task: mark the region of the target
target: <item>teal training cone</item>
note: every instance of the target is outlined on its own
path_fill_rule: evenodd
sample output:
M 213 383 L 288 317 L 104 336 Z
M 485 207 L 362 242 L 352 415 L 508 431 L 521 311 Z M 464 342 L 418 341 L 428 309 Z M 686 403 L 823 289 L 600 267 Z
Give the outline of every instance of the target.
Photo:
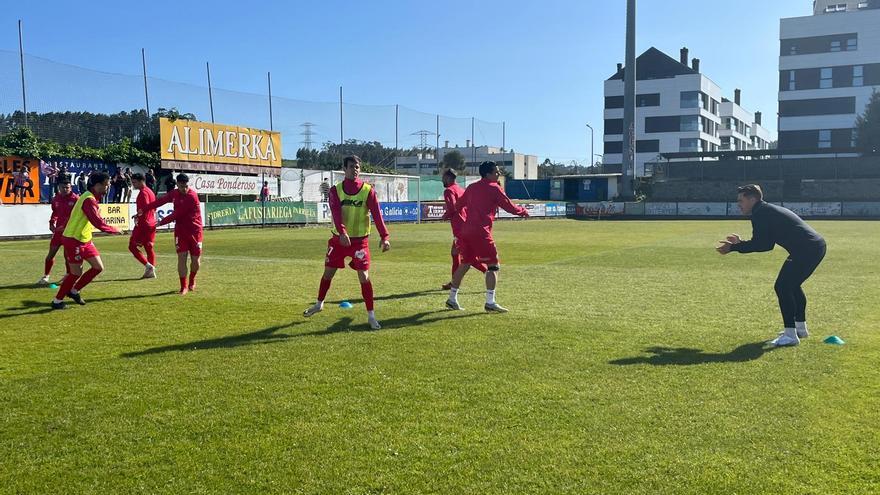
M 58 285 L 53 283 L 48 286 L 48 288 L 53 289 L 58 289 Z
M 347 301 L 344 301 L 339 304 L 340 309 L 341 308 L 346 309 L 350 309 L 353 307 L 352 303 L 351 303 Z
M 838 345 L 844 345 L 845 343 L 846 342 L 839 337 L 837 336 L 830 336 L 825 339 L 824 340 L 823 342 L 827 344 Z

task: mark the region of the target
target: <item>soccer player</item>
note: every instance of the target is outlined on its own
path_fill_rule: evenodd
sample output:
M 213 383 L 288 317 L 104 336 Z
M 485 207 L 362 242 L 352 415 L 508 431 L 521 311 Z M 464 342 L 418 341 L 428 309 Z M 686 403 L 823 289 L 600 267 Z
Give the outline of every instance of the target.
M 110 178 L 106 173 L 98 172 L 89 177 L 88 190 L 79 197 L 72 210 L 63 234 L 62 242 L 69 273 L 64 279 L 51 305 L 52 309 L 58 310 L 67 309 L 63 299 L 68 296 L 80 305 L 86 304 L 80 293 L 104 268 L 99 252 L 92 242 L 92 226 L 106 233 L 121 235 L 120 231 L 105 223 L 100 214 L 98 202 L 108 189 Z M 84 261 L 90 265 L 90 269 L 83 274 L 81 265 Z
M 763 193 L 759 185 L 748 185 L 739 188 L 737 202 L 743 214 L 751 217 L 753 236 L 751 240 L 745 241 L 736 234 L 729 235 L 716 249 L 720 254 L 725 255 L 733 251 L 742 253 L 763 252 L 772 250 L 777 243 L 789 253 L 776 281 L 775 288 L 784 324 L 784 329 L 777 338 L 770 342 L 776 346 L 794 346 L 809 335 L 806 323 L 807 300 L 801 286 L 812 274 L 826 255 L 826 243 L 822 236 L 790 210 L 763 201 Z
M 390 250 L 389 232 L 385 226 L 377 196 L 371 185 L 359 180 L 361 158 L 353 155 L 345 158 L 343 162 L 344 180 L 329 190 L 329 201 L 334 227 L 332 231 L 333 236 L 329 239 L 324 273 L 320 283 L 317 301 L 314 305 L 304 311 L 303 316 L 308 317 L 322 311 L 326 295 L 331 285 L 332 280 L 338 269 L 344 269 L 346 258 L 351 258 L 350 267 L 357 271 L 363 297 L 368 314 L 368 321 L 371 328 L 378 330 L 381 326 L 375 317 L 373 289 L 369 274 L 370 261 L 369 236 L 371 229 L 371 214 L 381 239 L 382 252 Z
M 38 281 L 38 285 L 48 285 L 50 273 L 54 265 L 54 259 L 60 248 L 62 248 L 63 233 L 69 220 L 71 213 L 79 197 L 76 193 L 72 192 L 72 187 L 69 180 L 58 183 L 58 193 L 53 198 L 51 204 L 51 214 L 49 222 L 49 229 L 53 234 L 51 239 L 48 253 L 45 259 L 44 268 L 44 276 Z
M 501 208 L 510 213 L 522 217 L 529 217 L 528 212 L 523 207 L 513 204 L 501 188 L 498 181 L 502 173 L 497 164 L 491 161 L 484 161 L 479 168 L 481 180 L 468 186 L 456 205 L 457 211 L 466 208 L 466 217 L 459 241 L 462 263 L 455 272 L 446 305 L 449 309 L 462 310 L 457 298 L 458 292 L 465 275 L 472 266 L 478 269 L 485 267 L 486 301 L 484 308 L 487 312 L 505 313 L 509 311 L 495 302 L 495 293 L 500 265 L 497 249 L 492 236 L 492 229 L 497 209 Z
M 189 178 L 186 174 L 182 173 L 177 175 L 175 183 L 177 188 L 138 210 L 138 217 L 145 217 L 147 212 L 165 204 L 173 202 L 173 212 L 161 220 L 156 226 L 160 226 L 175 222 L 174 232 L 176 249 L 178 256 L 178 271 L 180 279 L 180 294 L 185 295 L 196 288 L 196 276 L 200 266 L 200 259 L 202 251 L 203 231 L 203 224 L 198 196 L 195 190 L 188 187 Z M 188 281 L 187 285 L 187 259 L 188 255 L 191 259 Z
M 460 264 L 462 263 L 459 245 L 459 240 L 461 237 L 461 231 L 464 225 L 467 214 L 465 208 L 458 210 L 456 206 L 458 201 L 464 193 L 464 189 L 455 182 L 457 177 L 453 169 L 447 169 L 442 176 L 443 183 L 445 188 L 444 193 L 445 211 L 443 219 L 450 221 L 453 235 L 453 240 L 451 250 L 452 266 L 451 271 L 453 278 Z M 442 286 L 443 291 L 452 289 L 452 281 Z M 486 269 L 485 264 L 479 264 L 475 267 L 485 273 Z
M 156 221 L 154 209 L 147 209 L 148 205 L 156 200 L 155 194 L 146 184 L 144 174 L 136 173 L 131 176 L 132 187 L 139 192 L 136 201 L 137 210 L 146 212 L 142 217 L 134 216 L 136 224 L 130 236 L 129 249 L 137 261 L 144 265 L 145 269 L 142 279 L 156 278 L 156 263 L 154 246 L 156 234 Z M 139 251 L 139 247 L 143 247 L 146 256 Z

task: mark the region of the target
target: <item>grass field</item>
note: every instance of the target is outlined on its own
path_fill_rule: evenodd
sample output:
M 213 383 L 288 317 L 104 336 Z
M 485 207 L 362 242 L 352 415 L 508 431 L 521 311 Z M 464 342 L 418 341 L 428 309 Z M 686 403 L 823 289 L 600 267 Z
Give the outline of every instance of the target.
M 324 312 L 306 321 L 300 314 L 314 300 L 328 234 L 325 229 L 261 229 L 206 232 L 204 263 L 198 292 L 179 297 L 170 235 L 159 235 L 159 280 L 139 281 L 142 269 L 127 253 L 127 238 L 98 238 L 107 269 L 83 294 L 90 305 L 53 313 L 46 309 L 54 291 L 30 285 L 40 277 L 47 241 L 0 242 L 0 493 L 313 493 L 341 494 L 420 493 L 783 494 L 880 493 L 880 224 L 867 222 L 813 222 L 829 241 L 828 257 L 806 287 L 812 336 L 797 348 L 771 350 L 762 344 L 781 328 L 772 285 L 785 252 L 721 257 L 711 249 L 728 232 L 750 233 L 748 222 L 590 222 L 550 220 L 499 223 L 495 231 L 504 262 L 497 300 L 512 310 L 506 315 L 483 314 L 482 279 L 469 273 L 460 298 L 466 312 L 445 312 L 440 285 L 448 280 L 448 225 L 392 225 L 392 252 L 373 252 L 373 276 L 382 331 L 369 331 L 354 272 L 339 272 Z M 833 333 L 848 341 L 842 348 L 820 342 Z M 351 311 L 337 307 L 344 298 L 356 304 Z

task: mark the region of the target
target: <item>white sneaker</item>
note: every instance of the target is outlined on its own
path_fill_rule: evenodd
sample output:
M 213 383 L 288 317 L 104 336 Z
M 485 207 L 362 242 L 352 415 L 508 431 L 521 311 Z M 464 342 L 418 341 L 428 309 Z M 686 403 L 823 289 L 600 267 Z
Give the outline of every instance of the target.
M 459 311 L 463 311 L 464 309 L 458 302 L 450 299 L 447 299 L 446 303 L 445 303 L 447 308 L 453 310 Z
M 37 281 L 36 285 L 49 285 L 49 276 L 47 275 L 45 275 Z
M 379 323 L 376 318 L 371 317 L 367 319 L 372 330 L 379 330 L 381 329 L 381 325 Z
M 787 329 L 782 332 L 782 334 L 775 339 L 769 342 L 773 345 L 777 347 L 790 346 L 795 346 L 799 345 L 800 341 L 794 329 Z
M 805 328 L 803 329 L 800 328 L 796 329 L 796 334 L 799 339 L 805 339 L 809 337 L 809 333 L 807 329 Z M 784 335 L 784 330 L 778 333 L 778 337 Z
M 306 317 L 310 317 L 322 311 L 323 309 L 323 304 L 320 304 L 316 303 L 316 304 L 310 307 L 306 310 L 303 312 L 303 316 Z
M 147 267 L 142 277 L 140 278 L 145 279 L 153 279 L 157 277 L 155 267 Z
M 484 307 L 485 311 L 488 312 L 503 313 L 507 313 L 508 309 L 505 308 L 496 303 L 490 303 L 492 304 L 487 303 Z

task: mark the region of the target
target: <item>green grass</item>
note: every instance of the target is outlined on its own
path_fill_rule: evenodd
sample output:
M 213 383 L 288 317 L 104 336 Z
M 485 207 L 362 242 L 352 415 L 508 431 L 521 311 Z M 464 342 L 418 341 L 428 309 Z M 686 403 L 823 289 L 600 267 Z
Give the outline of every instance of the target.
M 798 348 L 770 350 L 761 344 L 781 328 L 772 285 L 785 253 L 719 256 L 712 250 L 715 241 L 731 231 L 750 234 L 748 222 L 586 222 L 558 220 L 498 223 L 495 234 L 504 262 L 497 300 L 512 310 L 508 315 L 483 315 L 482 279 L 469 273 L 460 298 L 467 312 L 443 311 L 444 293 L 435 289 L 448 280 L 449 229 L 446 225 L 392 225 L 392 252 L 374 252 L 373 276 L 382 331 L 369 331 L 354 272 L 339 272 L 328 301 L 353 300 L 356 308 L 344 311 L 334 304 L 308 321 L 299 315 L 314 300 L 328 234 L 325 229 L 207 231 L 199 292 L 179 297 L 170 235 L 159 235 L 159 280 L 138 281 L 142 268 L 127 254 L 125 238 L 97 238 L 107 269 L 84 293 L 90 305 L 53 313 L 45 310 L 53 291 L 28 285 L 40 276 L 47 241 L 0 242 L 0 493 L 292 493 L 369 494 L 390 493 L 815 494 L 880 492 L 880 274 L 877 222 L 814 222 L 829 241 L 828 257 L 806 287 L 812 336 Z M 824 345 L 820 339 L 833 333 L 848 341 L 844 347 Z

